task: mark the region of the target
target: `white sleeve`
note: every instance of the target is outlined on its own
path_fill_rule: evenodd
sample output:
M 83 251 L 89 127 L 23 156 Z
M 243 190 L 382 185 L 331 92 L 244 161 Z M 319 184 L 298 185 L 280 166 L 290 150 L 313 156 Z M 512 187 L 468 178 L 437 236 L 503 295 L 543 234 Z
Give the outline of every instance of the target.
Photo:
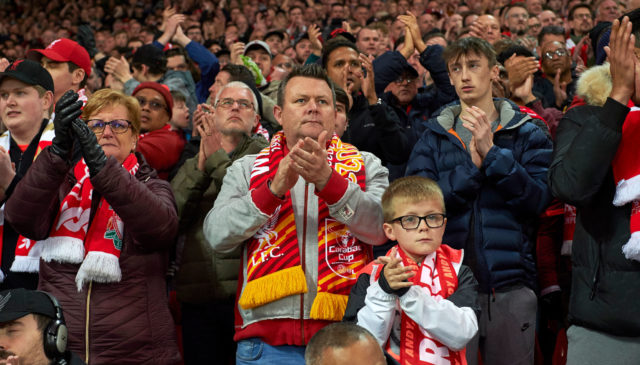
M 448 347 L 453 350 L 459 350 L 465 347 L 468 342 L 478 332 L 478 323 L 475 313 L 471 307 L 458 307 L 453 303 L 445 299 L 438 302 L 419 287 L 414 285 L 410 287 L 409 291 L 400 297 L 400 307 L 408 316 L 431 335 Z
M 368 287 L 365 299 L 365 306 L 360 309 L 357 314 L 357 324 L 371 332 L 377 340 L 380 346 L 384 347 L 389 338 L 390 333 L 392 328 L 396 310 L 397 296 L 393 294 L 388 294 L 382 290 L 377 281 Z

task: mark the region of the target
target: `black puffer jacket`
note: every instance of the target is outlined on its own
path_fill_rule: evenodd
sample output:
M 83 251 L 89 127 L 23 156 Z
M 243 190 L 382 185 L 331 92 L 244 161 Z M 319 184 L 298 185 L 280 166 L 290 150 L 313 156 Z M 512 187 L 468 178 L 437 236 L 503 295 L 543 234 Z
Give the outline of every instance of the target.
M 576 227 L 572 247 L 572 282 L 569 318 L 573 324 L 619 336 L 640 337 L 640 303 L 637 298 L 640 291 L 640 262 L 625 259 L 621 247 L 629 240 L 631 204 L 616 208 L 612 203 L 615 191 L 615 185 L 611 165 L 622 137 L 622 126 L 630 109 L 610 98 L 603 106 L 591 105 L 577 106 L 569 110 L 561 121 L 556 133 L 556 142 L 552 164 L 549 170 L 549 183 L 553 194 L 561 200 L 577 207 Z

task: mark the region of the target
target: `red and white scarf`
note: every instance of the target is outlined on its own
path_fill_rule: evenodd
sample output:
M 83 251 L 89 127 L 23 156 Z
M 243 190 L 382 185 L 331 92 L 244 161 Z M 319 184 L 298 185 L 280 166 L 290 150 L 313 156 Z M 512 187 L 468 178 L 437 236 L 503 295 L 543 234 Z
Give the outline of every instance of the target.
M 248 242 L 247 283 L 243 290 L 238 304 L 244 309 L 254 308 L 291 295 L 308 292 L 299 250 L 297 229 L 292 205 L 290 192 L 287 192 L 283 203 L 270 218 Z M 363 244 L 354 237 L 345 225 L 331 217 L 326 203 L 318 198 L 318 281 L 317 294 L 311 309 L 310 318 L 321 320 L 340 320 L 344 314 L 349 293 L 357 278 L 357 274 L 372 258 L 370 246 Z M 350 144 L 342 143 L 335 133 L 328 144 L 327 153 L 328 164 L 340 175 L 359 185 L 364 191 L 366 179 L 364 161 L 358 150 Z M 255 161 L 250 180 L 250 189 L 255 189 L 274 177 L 280 162 L 286 155 L 286 139 L 281 131 L 273 136 L 269 146 L 261 151 Z
M 14 272 L 26 272 L 37 273 L 39 270 L 39 263 L 41 247 L 41 243 L 27 238 L 19 234 L 16 245 L 15 258 L 10 270 Z M 52 120 L 50 120 L 41 134 L 37 149 L 34 157 L 34 161 L 44 148 L 50 145 L 55 134 Z M 0 135 L 0 145 L 7 151 L 9 151 L 11 138 L 9 130 Z M 0 249 L 3 241 L 4 209 L 4 203 L 0 208 Z M 0 271 L 0 282 L 4 282 L 5 274 Z
M 91 213 L 93 190 L 87 166 L 83 159 L 74 166 L 74 174 L 77 182 L 61 203 L 60 210 L 48 238 L 43 241 L 41 258 L 47 262 L 54 261 L 64 263 L 81 264 L 76 277 L 76 284 L 79 292 L 85 284 L 91 281 L 103 283 L 118 282 L 121 278 L 119 259 L 124 237 L 123 225 L 122 221 L 104 198 L 101 198 L 96 212 L 90 224 L 89 220 Z M 130 154 L 124 161 L 123 166 L 131 175 L 135 175 L 139 166 L 137 159 L 134 154 Z
M 622 128 L 622 137 L 615 157 L 613 161 L 613 172 L 616 185 L 616 191 L 613 202 L 614 206 L 622 206 L 632 202 L 632 207 L 630 219 L 630 231 L 631 235 L 629 240 L 623 247 L 623 252 L 626 258 L 640 261 L 640 162 L 638 162 L 638 156 L 640 156 L 640 130 L 640 108 L 636 107 L 631 101 L 627 104 L 631 109 L 626 118 Z
M 458 286 L 458 279 L 457 274 L 463 259 L 463 251 L 454 249 L 443 243 L 437 250 L 425 258 L 422 263 L 417 264 L 405 254 L 403 250 L 397 245 L 396 257 L 402 259 L 403 266 L 413 267 L 416 275 L 409 279 L 413 284 L 421 287 L 424 293 L 439 302 L 454 293 Z M 393 353 L 388 345 L 388 352 L 403 364 L 437 365 L 441 364 L 466 365 L 465 350 L 455 351 L 450 349 L 435 338 L 405 313 L 401 312 L 400 354 Z M 384 266 L 373 263 L 362 271 L 371 275 L 371 282 L 377 281 Z M 391 250 L 387 252 L 387 256 L 391 255 Z

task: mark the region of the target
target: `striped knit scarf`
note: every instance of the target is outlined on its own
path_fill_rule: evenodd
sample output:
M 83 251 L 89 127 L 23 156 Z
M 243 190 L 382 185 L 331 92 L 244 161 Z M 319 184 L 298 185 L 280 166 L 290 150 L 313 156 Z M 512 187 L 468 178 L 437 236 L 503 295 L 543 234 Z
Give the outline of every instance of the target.
M 285 201 L 268 221 L 248 242 L 247 282 L 239 300 L 239 305 L 244 309 L 251 309 L 291 295 L 308 292 L 298 241 L 298 234 L 292 205 L 290 192 L 286 192 Z M 354 237 L 345 225 L 331 217 L 326 203 L 318 199 L 318 279 L 317 294 L 311 309 L 310 318 L 321 320 L 340 320 L 344 313 L 350 289 L 357 279 L 356 274 L 370 259 L 370 249 Z M 355 147 L 343 142 L 334 134 L 327 148 L 327 161 L 336 172 L 365 189 L 365 170 L 363 158 Z M 256 158 L 250 180 L 250 189 L 254 189 L 274 177 L 280 162 L 285 156 L 286 142 L 283 132 L 278 132 L 272 139 L 270 146 L 262 150 Z M 301 237 L 305 236 L 306 232 L 302 232 Z
M 14 272 L 26 272 L 37 273 L 39 270 L 39 262 L 42 243 L 38 241 L 31 240 L 21 235 L 19 235 L 16 245 L 15 254 L 15 258 L 10 270 Z M 54 127 L 51 119 L 41 134 L 37 149 L 34 158 L 35 159 L 45 147 L 51 145 L 54 135 Z M 9 151 L 11 138 L 9 130 L 0 136 L 0 144 L 5 150 Z M 4 204 L 0 208 L 0 246 L 3 241 L 4 209 Z M 0 272 L 0 282 L 4 282 L 5 273 Z
M 122 221 L 104 198 L 101 198 L 92 221 L 90 223 L 93 190 L 87 165 L 83 159 L 74 166 L 74 174 L 77 182 L 61 203 L 60 210 L 48 238 L 43 241 L 41 258 L 46 262 L 55 261 L 63 263 L 81 264 L 76 277 L 76 284 L 79 292 L 85 284 L 92 281 L 103 283 L 119 282 L 121 278 L 119 259 L 123 243 L 124 234 Z M 137 172 L 139 165 L 137 159 L 134 154 L 130 154 L 123 163 L 123 167 L 133 176 Z
M 403 266 L 413 267 L 416 275 L 409 279 L 413 284 L 422 287 L 424 293 L 438 301 L 445 299 L 455 292 L 458 286 L 457 272 L 462 262 L 462 250 L 457 250 L 443 244 L 433 253 L 427 256 L 419 265 L 406 255 L 398 245 L 397 256 L 402 259 Z M 400 355 L 389 351 L 392 356 L 404 364 L 437 365 L 441 364 L 466 365 L 465 350 L 453 351 L 440 342 L 423 329 L 405 313 L 401 311 Z M 377 281 L 383 266 L 374 264 L 362 271 L 371 275 L 371 282 Z M 392 250 L 387 252 L 388 257 Z

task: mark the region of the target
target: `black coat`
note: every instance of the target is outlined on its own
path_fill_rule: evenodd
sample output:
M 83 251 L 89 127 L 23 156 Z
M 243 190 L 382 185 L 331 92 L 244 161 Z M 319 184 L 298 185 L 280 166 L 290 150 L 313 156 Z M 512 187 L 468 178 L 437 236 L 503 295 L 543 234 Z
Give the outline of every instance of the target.
M 640 336 L 640 303 L 637 298 L 640 291 L 640 262 L 625 259 L 621 247 L 629 240 L 631 204 L 616 208 L 612 203 L 615 191 L 615 185 L 611 165 L 622 137 L 622 126 L 629 111 L 627 107 L 609 98 L 604 106 L 580 106 L 570 109 L 561 121 L 556 134 L 556 144 L 553 154 L 553 161 L 549 171 L 549 184 L 553 194 L 563 201 L 577 207 L 576 227 L 572 247 L 572 288 L 569 311 L 570 323 L 618 336 Z

